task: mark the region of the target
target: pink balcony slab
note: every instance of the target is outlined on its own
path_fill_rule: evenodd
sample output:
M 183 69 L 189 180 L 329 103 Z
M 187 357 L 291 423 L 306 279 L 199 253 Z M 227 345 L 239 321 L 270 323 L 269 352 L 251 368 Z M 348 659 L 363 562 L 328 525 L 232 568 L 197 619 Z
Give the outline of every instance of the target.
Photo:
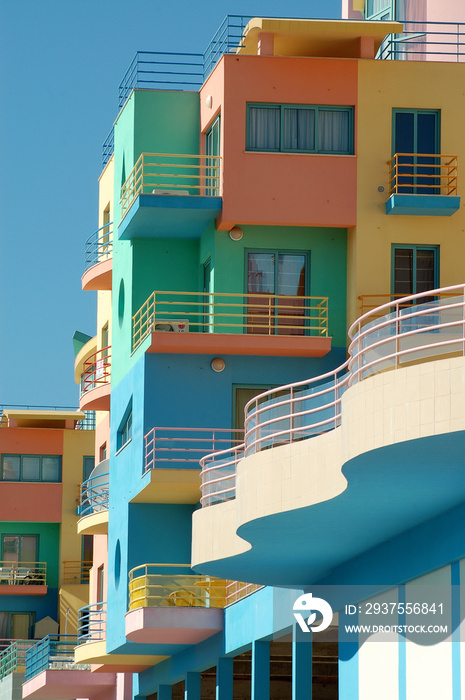
M 116 689 L 116 674 L 108 673 L 93 674 L 90 670 L 68 670 L 48 669 L 38 674 L 23 685 L 23 700 L 73 700 L 78 697 L 92 699 L 98 696 L 99 700 L 106 700 L 114 697 Z
M 223 610 L 219 608 L 187 607 L 145 607 L 131 611 L 126 614 L 126 623 L 125 634 L 129 640 L 140 643 L 175 644 L 196 644 L 210 637 L 223 629 Z

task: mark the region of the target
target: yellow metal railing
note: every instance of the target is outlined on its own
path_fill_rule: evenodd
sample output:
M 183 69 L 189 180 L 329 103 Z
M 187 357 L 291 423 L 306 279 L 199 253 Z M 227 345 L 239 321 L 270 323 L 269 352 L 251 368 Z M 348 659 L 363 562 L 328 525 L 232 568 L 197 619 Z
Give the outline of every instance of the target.
M 389 171 L 389 194 L 412 194 L 457 195 L 457 155 L 405 153 L 397 153 L 388 161 Z
M 0 585 L 46 585 L 46 572 L 47 566 L 46 562 L 22 562 L 0 561 Z
M 121 190 L 121 218 L 123 218 L 131 206 L 135 198 L 140 194 L 160 194 L 218 196 L 220 188 L 220 157 L 202 155 L 142 153 L 138 159 L 130 174 L 124 183 Z
M 406 294 L 366 294 L 358 296 L 359 306 L 357 317 L 361 316 L 370 311 L 374 310 L 383 305 L 391 301 L 395 301 L 406 297 Z M 434 300 L 443 299 L 454 296 L 454 293 L 445 293 L 437 294 L 434 295 Z M 415 305 L 416 301 L 409 300 L 404 303 L 400 304 L 398 308 L 407 308 Z M 379 312 L 372 314 L 373 318 L 377 318 L 388 313 L 384 307 Z
M 162 291 L 154 291 L 133 317 L 133 351 L 137 348 L 152 331 L 166 331 L 216 333 L 227 333 L 293 336 L 297 335 L 328 336 L 328 297 L 290 296 L 252 293 L 248 294 Z
M 89 572 L 92 565 L 92 561 L 63 561 L 63 584 L 85 584 L 89 583 Z
M 129 611 L 144 607 L 189 607 L 224 608 L 257 590 L 262 587 L 257 585 L 189 574 L 163 574 L 155 573 L 162 568 L 166 569 L 177 568 L 190 569 L 188 564 L 146 564 L 133 568 L 129 573 Z

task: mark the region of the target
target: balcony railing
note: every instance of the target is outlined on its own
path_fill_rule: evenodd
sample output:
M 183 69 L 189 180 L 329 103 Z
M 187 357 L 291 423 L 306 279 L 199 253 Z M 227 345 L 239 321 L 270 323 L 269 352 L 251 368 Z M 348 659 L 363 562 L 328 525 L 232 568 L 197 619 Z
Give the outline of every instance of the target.
M 133 317 L 133 351 L 137 348 L 152 331 L 185 331 L 205 333 L 232 333 L 256 335 L 311 336 L 328 337 L 328 297 L 320 297 L 272 295 L 268 294 L 251 294 L 160 291 L 154 291 Z
M 81 490 L 79 510 L 80 517 L 108 511 L 109 505 L 109 472 L 102 474 L 98 474 L 89 478 L 81 484 Z
M 438 22 L 404 21 L 404 32 L 400 35 L 390 35 L 384 40 L 376 58 L 387 60 L 411 60 L 420 61 L 431 60 L 451 62 L 465 62 L 465 24 L 458 22 Z
M 109 346 L 97 351 L 91 355 L 84 361 L 81 382 L 81 396 L 87 392 L 104 385 L 109 385 L 111 374 L 111 349 Z
M 85 584 L 89 583 L 89 573 L 92 566 L 92 561 L 63 561 L 63 584 Z
M 74 664 L 74 652 L 75 648 L 78 643 L 78 638 L 74 635 L 48 635 L 28 649 L 26 653 L 26 660 L 25 681 L 28 681 L 38 674 L 45 670 L 52 669 L 78 669 L 82 670 L 86 669 L 90 669 L 90 664 Z
M 83 420 L 79 420 L 76 424 L 76 430 L 95 430 L 96 424 L 96 420 L 95 411 L 84 411 L 85 417 Z
M 220 183 L 220 156 L 213 156 L 182 154 L 164 154 L 142 153 L 121 189 L 121 218 L 123 218 L 138 195 L 143 194 L 151 195 L 218 196 Z
M 79 610 L 78 625 L 78 637 L 79 643 L 87 642 L 102 641 L 106 639 L 106 628 L 107 606 L 106 602 L 98 602 L 84 607 Z
M 237 464 L 244 456 L 245 445 L 241 444 L 229 450 L 222 450 L 205 455 L 200 461 L 201 469 L 201 491 L 202 495 L 200 501 L 202 506 L 206 506 L 213 505 L 220 502 L 224 502 L 235 498 L 236 476 Z
M 0 680 L 15 672 L 23 672 L 26 664 L 26 653 L 29 648 L 36 643 L 35 640 L 17 640 L 11 642 L 4 650 L 0 652 Z
M 0 585 L 21 585 L 25 586 L 30 585 L 46 585 L 46 576 L 47 566 L 46 562 L 24 562 L 0 561 Z
M 112 257 L 113 235 L 112 223 L 109 223 L 101 227 L 90 236 L 86 241 L 85 264 L 85 270 Z
M 200 428 L 187 428 L 155 427 L 148 432 L 144 438 L 145 453 L 144 466 L 144 473 L 151 469 L 163 468 L 186 469 L 199 469 L 199 463 L 201 458 L 206 452 L 210 452 L 243 442 L 243 430 Z
M 389 194 L 441 195 L 446 196 L 457 195 L 457 155 L 405 153 L 397 153 L 388 161 L 389 171 Z
M 364 314 L 349 328 L 349 360 L 335 371 L 306 381 L 275 388 L 252 399 L 245 407 L 245 456 L 273 447 L 313 437 L 339 426 L 341 421 L 341 397 L 348 387 L 377 373 L 448 357 L 465 356 L 465 284 L 426 292 L 391 301 Z M 242 457 L 232 455 L 225 471 L 224 459 L 229 456 L 218 452 L 202 459 L 202 505 L 211 505 L 235 497 L 235 474 L 238 460 Z
M 156 564 L 146 564 L 133 568 L 129 573 L 129 611 L 144 607 L 184 607 L 223 608 L 252 593 L 262 587 L 251 584 L 189 574 L 158 574 L 160 568 L 167 569 L 176 567 L 188 569 L 190 565 Z

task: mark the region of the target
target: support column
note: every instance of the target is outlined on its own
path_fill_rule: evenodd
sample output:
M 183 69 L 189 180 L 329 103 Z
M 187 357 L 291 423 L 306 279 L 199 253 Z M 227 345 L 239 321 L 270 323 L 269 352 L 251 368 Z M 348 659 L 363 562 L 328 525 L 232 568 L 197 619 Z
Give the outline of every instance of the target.
M 184 700 L 201 700 L 201 674 L 197 672 L 186 672 L 185 683 Z
M 312 696 L 312 632 L 303 632 L 299 625 L 294 622 L 292 633 L 292 700 L 311 700 Z
M 252 646 L 251 679 L 251 700 L 269 700 L 270 696 L 270 643 L 267 641 L 253 641 Z
M 216 700 L 233 700 L 233 657 L 221 657 L 217 659 L 216 672 Z
M 157 696 L 157 700 L 172 700 L 172 686 L 168 685 L 161 685 L 159 686 L 158 687 Z

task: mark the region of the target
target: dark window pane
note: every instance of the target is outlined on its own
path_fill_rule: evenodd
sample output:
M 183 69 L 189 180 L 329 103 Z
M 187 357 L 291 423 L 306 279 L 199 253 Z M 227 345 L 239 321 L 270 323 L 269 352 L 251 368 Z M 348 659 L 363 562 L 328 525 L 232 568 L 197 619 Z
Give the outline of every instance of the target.
M 22 480 L 27 481 L 39 481 L 41 477 L 40 474 L 40 456 L 22 456 Z
M 289 108 L 284 109 L 284 123 L 283 146 L 284 150 L 315 150 L 315 111 L 311 109 Z
M 413 249 L 395 249 L 394 291 L 394 293 L 407 296 L 413 293 Z

